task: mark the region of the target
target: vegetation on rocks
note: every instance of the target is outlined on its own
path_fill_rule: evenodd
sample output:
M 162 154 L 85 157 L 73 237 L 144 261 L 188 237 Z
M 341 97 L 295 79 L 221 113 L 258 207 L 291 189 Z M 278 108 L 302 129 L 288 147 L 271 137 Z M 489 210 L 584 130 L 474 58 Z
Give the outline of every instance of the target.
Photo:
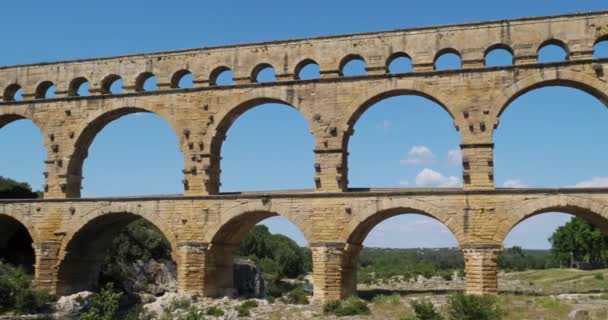
M 31 286 L 31 276 L 25 273 L 22 269 L 13 267 L 7 264 L 0 263 L 0 313 L 12 312 L 19 314 L 30 314 L 43 311 L 55 298 L 46 290 L 36 289 Z
M 369 315 L 370 314 L 370 310 L 367 304 L 367 302 L 361 299 L 352 296 L 342 300 L 329 302 L 324 305 L 323 309 L 324 313 L 339 316 Z

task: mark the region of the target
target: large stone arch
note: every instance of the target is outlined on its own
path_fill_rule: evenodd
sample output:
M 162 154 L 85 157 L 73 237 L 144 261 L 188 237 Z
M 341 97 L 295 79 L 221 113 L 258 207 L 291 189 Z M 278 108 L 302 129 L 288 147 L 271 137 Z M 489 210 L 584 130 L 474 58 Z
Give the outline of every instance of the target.
M 210 182 L 209 184 L 216 187 L 211 189 L 218 193 L 221 185 L 221 150 L 228 131 L 239 117 L 248 111 L 253 109 L 261 105 L 269 103 L 280 104 L 295 109 L 307 122 L 309 131 L 313 136 L 316 145 L 318 142 L 312 120 L 308 110 L 299 106 L 295 103 L 296 99 L 291 91 L 292 94 L 285 97 L 274 97 L 271 95 L 266 95 L 259 97 L 248 97 L 240 101 L 232 107 L 222 108 L 220 112 L 213 117 L 213 123 L 210 128 L 211 133 L 208 139 L 210 154 L 209 176 Z
M 65 229 L 65 235 L 62 240 L 58 256 L 59 260 L 57 267 L 56 292 L 59 295 L 71 294 L 83 290 L 89 290 L 96 284 L 101 266 L 107 250 L 111 245 L 114 238 L 129 224 L 139 219 L 144 219 L 156 226 L 171 245 L 171 253 L 173 260 L 177 263 L 176 254 L 177 235 L 170 226 L 170 222 L 163 220 L 158 210 L 151 205 L 145 205 L 133 203 L 124 203 L 122 204 L 113 204 L 87 212 L 83 215 L 69 222 Z
M 586 219 L 600 229 L 603 233 L 608 234 L 608 203 L 604 203 L 587 197 L 570 195 L 551 195 L 544 197 L 525 201 L 522 205 L 504 213 L 506 215 L 500 223 L 494 238 L 497 244 L 502 244 L 512 229 L 520 223 L 531 217 L 544 213 L 551 212 L 560 212 L 569 214 Z
M 533 90 L 544 87 L 557 86 L 562 86 L 569 87 L 581 90 L 595 97 L 608 107 L 608 83 L 582 72 L 563 70 L 558 70 L 558 68 L 546 68 L 521 79 L 498 93 L 492 100 L 494 103 L 494 108 L 490 118 L 494 124 L 494 133 L 499 124 L 499 118 L 515 99 Z
M 357 208 L 353 207 L 353 216 L 350 221 L 345 227 L 340 237 L 341 241 L 357 246 L 361 246 L 365 238 L 374 227 L 381 222 L 392 217 L 405 213 L 413 213 L 423 215 L 434 219 L 446 226 L 454 236 L 460 246 L 466 243 L 464 229 L 457 218 L 457 212 L 452 208 L 441 208 L 426 202 L 409 198 L 384 198 L 372 204 Z
M 38 274 L 36 266 L 39 262 L 41 253 L 38 248 L 39 238 L 38 231 L 30 220 L 27 215 L 21 212 L 15 213 L 10 213 L 0 208 L 0 260 L 6 259 L 6 262 L 15 264 L 23 267 L 34 274 L 34 279 L 37 279 Z M 32 243 L 27 243 L 28 240 Z
M 75 139 L 73 144 L 68 152 L 69 158 L 66 171 L 67 182 L 66 183 L 66 196 L 70 198 L 79 198 L 82 182 L 82 170 L 85 160 L 88 156 L 88 151 L 96 136 L 110 123 L 124 116 L 136 113 L 152 113 L 157 115 L 163 119 L 172 129 L 179 141 L 181 136 L 178 130 L 179 127 L 173 116 L 169 115 L 170 110 L 163 108 L 155 108 L 141 107 L 129 100 L 127 100 L 117 106 L 96 110 L 88 115 L 74 135 Z M 180 143 L 179 147 L 184 157 L 184 151 Z

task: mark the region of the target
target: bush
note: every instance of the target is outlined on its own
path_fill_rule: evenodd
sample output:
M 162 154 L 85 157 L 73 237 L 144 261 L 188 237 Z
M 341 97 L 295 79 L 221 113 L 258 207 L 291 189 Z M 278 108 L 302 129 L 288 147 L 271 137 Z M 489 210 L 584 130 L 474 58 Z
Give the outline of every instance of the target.
M 324 313 L 329 314 L 333 314 L 337 316 L 367 315 L 371 313 L 365 301 L 355 297 L 350 297 L 344 300 L 335 301 L 326 303 L 323 309 Z
M 372 301 L 374 304 L 383 305 L 396 305 L 400 304 L 400 296 L 397 294 L 394 294 L 390 295 L 378 295 L 373 298 Z
M 223 310 L 216 306 L 211 306 L 206 310 L 206 314 L 212 316 L 219 317 L 217 316 L 222 316 L 225 314 Z
M 238 312 L 239 317 L 251 316 L 250 315 L 250 309 L 258 307 L 258 305 L 257 301 L 253 300 L 248 300 L 244 302 L 239 306 L 234 309 Z
M 596 273 L 595 275 L 594 273 L 594 278 L 597 280 L 604 280 L 604 275 L 601 273 Z
M 435 308 L 431 302 L 427 300 L 422 300 L 418 301 L 413 299 L 410 303 L 415 312 L 415 316 L 405 320 L 443 320 L 443 318 Z
M 36 289 L 31 287 L 31 278 L 23 270 L 4 264 L 0 263 L 0 313 L 11 311 L 21 314 L 34 313 L 39 312 L 51 302 L 55 299 L 47 290 Z
M 80 316 L 80 320 L 111 320 L 116 319 L 119 303 L 122 293 L 114 291 L 112 283 L 108 283 L 91 301 L 91 306 L 90 310 L 84 313 Z
M 299 304 L 303 305 L 308 304 L 310 303 L 307 295 L 305 291 L 301 288 L 296 288 L 287 294 L 287 296 L 282 300 L 286 303 L 291 304 Z
M 448 299 L 448 316 L 450 320 L 498 320 L 502 319 L 503 313 L 501 309 L 497 305 L 495 296 L 488 296 L 466 295 L 462 293 L 452 294 Z

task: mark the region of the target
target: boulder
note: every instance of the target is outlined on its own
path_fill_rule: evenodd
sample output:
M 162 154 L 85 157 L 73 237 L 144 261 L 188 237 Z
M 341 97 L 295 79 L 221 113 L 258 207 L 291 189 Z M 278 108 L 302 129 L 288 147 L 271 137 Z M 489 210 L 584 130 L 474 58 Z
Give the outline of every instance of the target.
M 72 295 L 60 297 L 58 301 L 54 304 L 53 309 L 55 313 L 63 315 L 77 314 L 88 307 L 95 293 L 87 291 L 83 291 Z
M 242 297 L 257 298 L 263 298 L 266 294 L 266 286 L 262 275 L 256 264 L 251 260 L 240 258 L 234 258 L 234 288 L 237 294 Z
M 579 320 L 586 320 L 590 319 L 589 316 L 589 311 L 585 310 L 572 310 L 568 315 L 568 319 Z

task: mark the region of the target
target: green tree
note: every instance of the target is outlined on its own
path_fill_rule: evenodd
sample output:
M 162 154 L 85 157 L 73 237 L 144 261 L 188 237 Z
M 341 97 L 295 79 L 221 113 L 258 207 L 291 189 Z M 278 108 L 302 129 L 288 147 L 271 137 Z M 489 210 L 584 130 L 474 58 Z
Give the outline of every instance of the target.
M 80 320 L 112 320 L 116 319 L 117 314 L 119 306 L 119 301 L 123 293 L 114 291 L 112 283 L 108 283 L 93 299 L 91 303 L 91 308 L 80 316 Z
M 605 266 L 607 261 L 608 236 L 602 234 L 600 230 L 585 220 L 577 217 L 574 217 L 567 223 L 556 230 L 549 239 L 552 246 L 551 250 L 556 260 L 560 261 L 560 265 L 569 265 L 571 258 L 577 261 L 582 261 L 590 263 L 596 266 Z
M 38 198 L 39 194 L 32 191 L 31 187 L 27 183 L 23 182 L 18 182 L 12 179 L 3 177 L 0 176 L 0 199 L 19 199 Z

